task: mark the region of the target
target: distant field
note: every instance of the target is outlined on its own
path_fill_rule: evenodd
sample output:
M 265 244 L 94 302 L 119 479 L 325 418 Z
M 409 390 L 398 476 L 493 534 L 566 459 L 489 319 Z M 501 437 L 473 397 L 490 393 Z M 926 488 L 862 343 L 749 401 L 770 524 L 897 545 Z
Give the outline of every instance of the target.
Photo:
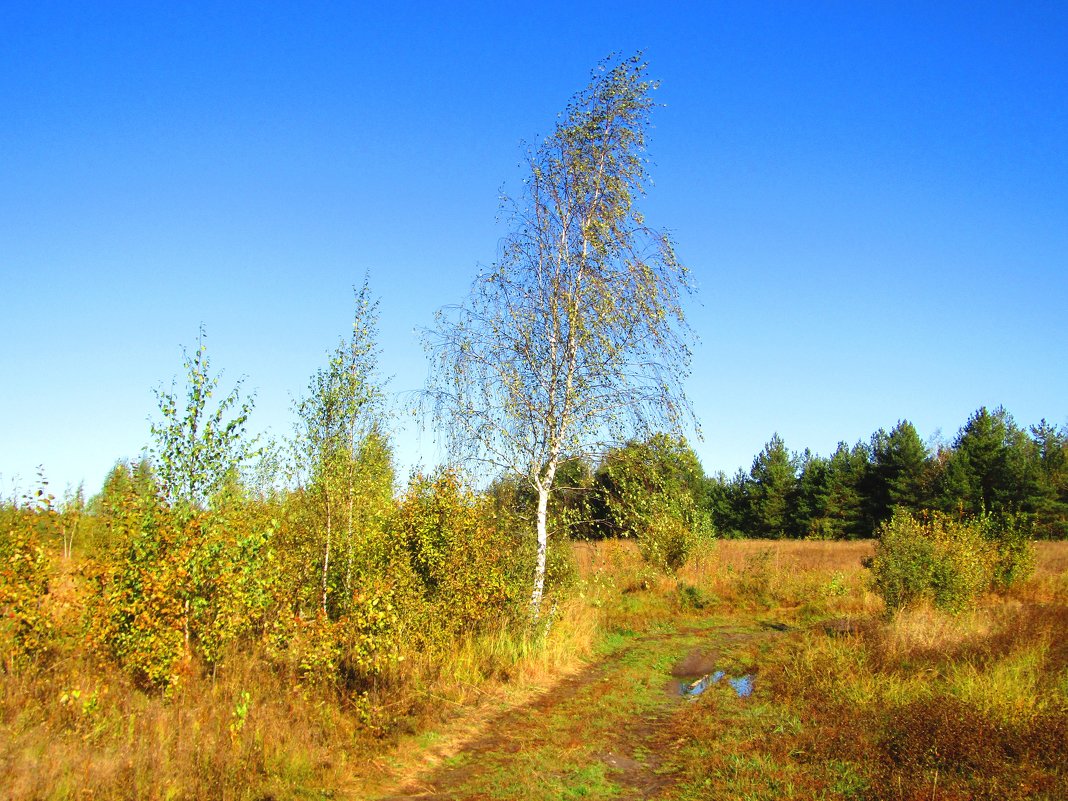
M 1043 576 L 1068 573 L 1068 541 L 1040 541 L 1035 544 L 1037 554 L 1036 565 L 1036 575 Z

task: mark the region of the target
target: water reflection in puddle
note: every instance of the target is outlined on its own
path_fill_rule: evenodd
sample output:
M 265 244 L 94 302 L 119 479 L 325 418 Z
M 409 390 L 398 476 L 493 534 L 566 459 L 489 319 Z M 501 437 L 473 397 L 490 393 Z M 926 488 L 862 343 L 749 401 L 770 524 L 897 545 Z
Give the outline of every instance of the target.
M 747 697 L 753 692 L 753 677 L 750 673 L 739 677 L 730 679 L 729 683 L 736 693 L 738 697 L 742 698 Z
M 689 683 L 680 683 L 680 692 L 684 697 L 695 698 L 711 686 L 721 681 L 726 675 L 724 671 L 716 671 L 712 674 L 707 674 Z M 739 698 L 748 697 L 754 690 L 754 678 L 752 674 L 746 674 L 741 676 L 728 678 L 727 682 Z

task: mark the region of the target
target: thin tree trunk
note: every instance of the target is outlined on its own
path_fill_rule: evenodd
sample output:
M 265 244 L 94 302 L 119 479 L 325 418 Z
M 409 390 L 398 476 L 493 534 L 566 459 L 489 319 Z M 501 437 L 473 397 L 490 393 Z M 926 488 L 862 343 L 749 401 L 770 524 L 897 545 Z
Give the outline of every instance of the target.
M 544 469 L 543 474 L 538 476 L 536 486 L 538 493 L 537 526 L 537 554 L 534 586 L 531 599 L 531 620 L 536 622 L 540 614 L 540 608 L 544 592 L 547 558 L 548 536 L 547 522 L 548 514 L 548 502 L 557 466 L 557 455 L 558 450 L 554 447 L 552 456 Z
M 549 494 L 549 488 L 539 483 L 538 490 L 537 525 L 537 550 L 534 586 L 531 601 L 531 617 L 534 622 L 538 620 L 544 589 L 547 558 L 547 509 Z
M 345 595 L 344 601 L 347 609 L 352 596 L 351 579 L 352 577 L 354 558 L 353 525 L 353 511 L 354 507 L 353 488 L 353 479 L 350 474 L 349 481 L 348 494 L 347 527 L 346 525 L 347 561 L 345 583 L 344 591 Z
M 322 608 L 324 615 L 327 614 L 328 586 L 328 573 L 330 560 L 332 525 L 330 504 L 328 500 L 326 507 L 326 540 L 325 544 L 322 577 Z
M 78 520 L 76 519 L 70 530 L 69 535 L 68 535 L 65 524 L 62 531 L 63 541 L 63 553 L 64 559 L 68 560 L 72 557 L 73 547 L 73 543 L 78 527 Z

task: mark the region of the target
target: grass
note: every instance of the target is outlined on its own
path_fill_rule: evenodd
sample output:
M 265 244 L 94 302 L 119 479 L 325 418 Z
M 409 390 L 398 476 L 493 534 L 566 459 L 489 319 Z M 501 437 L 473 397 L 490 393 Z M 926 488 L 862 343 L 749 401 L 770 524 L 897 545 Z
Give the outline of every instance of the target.
M 756 657 L 761 667 L 752 705 L 715 694 L 681 710 L 668 721 L 665 737 L 681 744 L 670 763 L 671 785 L 660 794 L 665 798 L 1010 798 L 1054 799 L 1068 797 L 1068 770 L 1064 747 L 1068 736 L 1068 543 L 1039 543 L 1036 576 L 1007 595 L 987 598 L 979 609 L 953 616 L 925 607 L 907 611 L 888 623 L 882 618 L 880 601 L 869 592 L 860 561 L 871 552 L 871 544 L 721 542 L 708 547 L 680 573 L 688 596 L 713 600 L 700 606 L 743 619 L 788 621 L 798 636 L 767 642 Z M 852 622 L 848 627 L 823 625 L 841 617 Z
M 9 798 L 38 798 L 43 788 L 49 788 L 49 797 L 131 798 L 216 797 L 239 798 L 252 797 L 251 786 L 286 788 L 284 797 L 296 798 L 325 779 L 337 781 L 337 762 L 351 755 L 328 748 L 330 741 L 352 736 L 353 724 L 340 710 L 331 710 L 325 699 L 299 695 L 259 670 L 254 661 L 234 662 L 235 671 L 214 681 L 194 680 L 171 699 L 143 694 L 101 666 L 74 661 L 57 666 L 50 675 L 6 679 L 1 704 L 6 737 L 1 737 L 5 770 L 2 782 Z M 246 704 L 243 720 L 234 712 L 239 704 Z
M 425 781 L 439 793 L 452 797 L 496 799 L 614 798 L 628 795 L 635 787 L 656 788 L 662 780 L 656 773 L 661 750 L 654 723 L 677 708 L 681 700 L 671 692 L 671 669 L 680 651 L 685 652 L 714 631 L 726 628 L 720 620 L 706 620 L 698 627 L 642 633 L 617 631 L 608 633 L 598 650 L 600 659 L 556 688 L 517 707 L 492 722 L 482 737 L 464 746 L 472 761 L 465 771 L 438 771 Z
M 920 606 L 886 621 L 860 561 L 872 553 L 872 543 L 721 541 L 702 544 L 676 578 L 644 567 L 631 542 L 575 545 L 578 580 L 574 596 L 559 606 L 547 637 L 493 628 L 433 653 L 411 655 L 390 693 L 347 705 L 328 689 L 296 685 L 286 673 L 269 670 L 255 650 L 232 657 L 215 677 L 190 670 L 179 691 L 167 698 L 138 690 L 120 673 L 85 656 L 77 643 L 78 591 L 69 569 L 54 582 L 55 619 L 68 636 L 55 659 L 35 670 L 0 676 L 0 784 L 5 798 L 183 799 L 187 798 L 268 799 L 371 798 L 401 791 L 450 793 L 455 798 L 600 798 L 1051 799 L 1068 797 L 1068 543 L 1039 543 L 1036 575 L 1012 591 L 956 616 Z M 723 682 L 689 703 L 671 693 L 673 666 L 698 650 L 730 674 L 756 671 L 756 691 L 740 699 Z

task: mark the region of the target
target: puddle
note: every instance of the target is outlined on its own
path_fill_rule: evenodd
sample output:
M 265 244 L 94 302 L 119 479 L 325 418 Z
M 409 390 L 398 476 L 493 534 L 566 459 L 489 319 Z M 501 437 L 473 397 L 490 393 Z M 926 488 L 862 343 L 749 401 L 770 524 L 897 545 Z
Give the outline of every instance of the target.
M 712 686 L 725 680 L 739 698 L 747 698 L 753 693 L 755 670 L 731 676 L 718 667 L 725 660 L 716 650 L 695 649 L 677 663 L 671 672 L 674 679 L 667 688 L 670 693 L 693 699 Z
M 729 684 L 735 691 L 738 697 L 743 698 L 748 697 L 752 692 L 754 688 L 754 678 L 752 674 L 746 674 L 736 678 L 729 679 Z
M 679 693 L 685 697 L 695 698 L 713 685 L 723 680 L 726 676 L 724 671 L 720 670 L 704 675 L 691 682 L 679 682 Z M 735 677 L 727 678 L 727 682 L 739 698 L 744 698 L 750 696 L 754 688 L 754 675 L 750 673 Z

